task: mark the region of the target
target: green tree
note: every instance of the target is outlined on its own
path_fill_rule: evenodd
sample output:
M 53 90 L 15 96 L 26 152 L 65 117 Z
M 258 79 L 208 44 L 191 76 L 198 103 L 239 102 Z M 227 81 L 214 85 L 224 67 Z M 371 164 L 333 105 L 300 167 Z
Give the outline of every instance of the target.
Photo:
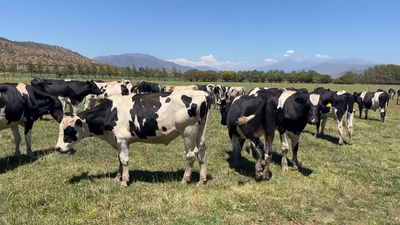
M 47 66 L 44 66 L 44 74 L 51 74 L 51 72 L 52 74 L 51 69 L 49 65 L 45 65 Z
M 271 74 L 267 76 L 268 83 L 269 82 L 279 83 L 283 81 L 283 77 L 279 74 Z
M 192 69 L 190 70 L 189 70 L 184 73 L 183 74 L 183 78 L 185 81 L 189 81 L 193 82 L 198 81 L 201 75 L 200 76 L 200 71 L 197 69 Z
M 58 64 L 59 63 L 54 63 L 53 66 L 52 73 L 56 74 L 56 75 L 59 79 L 62 75 L 60 68 Z
M 95 64 L 93 62 L 90 67 L 91 67 L 91 74 L 94 75 L 94 76 L 96 80 L 97 76 L 100 72 L 99 73 L 100 69 L 100 65 L 99 67 Z M 101 65 L 103 64 L 99 64 Z
M 221 79 L 226 82 L 229 82 L 235 80 L 236 76 L 235 75 L 232 71 L 224 71 L 222 72 L 221 73 Z
M 173 73 L 174 79 L 176 82 L 176 78 L 178 77 L 178 71 L 175 66 L 173 66 L 171 71 L 172 75 Z
M 0 62 L 0 72 L 4 73 L 3 74 L 4 80 L 5 78 L 5 74 L 6 66 L 4 62 Z
M 163 78 L 164 82 L 167 76 L 168 78 L 168 73 L 166 69 L 165 70 L 164 66 L 160 72 L 160 77 Z
M 8 70 L 11 74 L 12 72 L 12 76 L 13 78 L 16 71 L 17 71 L 17 67 L 16 63 L 12 62 L 8 67 Z
M 286 80 L 290 83 L 296 83 L 298 81 L 298 77 L 293 73 L 291 73 L 286 76 Z
M 84 66 L 80 63 L 79 62 L 76 66 L 76 71 L 77 75 L 78 75 L 82 76 L 80 77 L 83 78 L 84 72 Z
M 73 77 L 74 72 L 75 74 L 75 68 L 73 64 L 69 63 L 62 69 L 66 69 L 65 70 L 63 74 L 66 78 L 66 76 L 71 76 L 72 79 Z
M 106 75 L 106 70 L 104 65 L 102 64 L 100 64 L 98 68 L 98 74 L 100 74 L 102 78 L 103 80 L 104 78 L 105 73 Z
M 44 71 L 44 68 L 42 63 L 43 62 L 39 61 L 36 66 L 36 74 L 37 72 L 40 76 L 41 78 Z
M 132 76 L 136 78 L 137 76 L 138 78 L 139 74 L 134 64 L 132 64 Z
M 33 61 L 28 61 L 27 66 L 28 72 L 32 73 L 31 74 L 31 77 L 33 77 L 33 73 L 35 72 L 35 65 L 31 62 Z

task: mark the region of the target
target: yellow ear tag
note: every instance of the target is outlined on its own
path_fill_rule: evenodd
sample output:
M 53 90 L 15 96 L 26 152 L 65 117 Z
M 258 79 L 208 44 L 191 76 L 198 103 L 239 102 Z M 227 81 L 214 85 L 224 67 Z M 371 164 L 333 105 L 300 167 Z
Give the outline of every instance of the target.
M 50 101 L 49 98 L 46 98 L 46 102 L 49 102 Z
M 331 107 L 331 103 L 329 103 L 325 106 L 330 107 Z

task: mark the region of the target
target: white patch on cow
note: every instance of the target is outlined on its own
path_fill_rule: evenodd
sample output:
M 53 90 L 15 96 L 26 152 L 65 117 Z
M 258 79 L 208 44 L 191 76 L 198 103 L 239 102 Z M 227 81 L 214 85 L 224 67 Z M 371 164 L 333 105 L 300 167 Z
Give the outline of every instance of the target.
M 309 99 L 310 97 L 310 102 L 311 102 L 313 106 L 317 106 L 319 102 L 320 98 L 320 95 L 318 94 L 310 94 Z
M 284 91 L 281 95 L 278 100 L 278 104 L 277 108 L 280 109 L 278 108 L 283 108 L 285 101 L 291 96 L 296 93 L 298 92 L 296 91 Z
M 5 120 L 6 119 L 5 115 L 6 116 L 5 110 L 7 106 L 4 106 L 4 107 L 0 109 L 0 120 Z
M 375 94 L 374 92 L 374 97 L 371 99 L 372 103 L 371 107 L 370 108 L 370 109 L 376 111 L 379 107 L 380 109 L 379 104 L 379 96 L 384 92 L 376 92 Z M 381 109 L 381 112 L 384 112 L 385 110 L 386 109 Z
M 72 79 L 64 79 L 65 83 L 66 82 L 74 81 Z
M 243 96 L 238 96 L 235 98 L 234 99 L 232 102 L 233 103 L 237 100 L 241 98 Z
M 367 92 L 368 91 L 365 91 L 361 93 L 360 98 L 363 100 Z
M 146 118 L 144 118 L 142 123 L 142 127 L 144 127 L 146 122 Z
M 135 127 L 140 131 L 141 129 L 140 128 L 140 124 L 139 124 L 137 115 L 135 115 L 134 122 Z
M 20 95 L 24 94 L 29 95 L 27 90 L 26 89 L 26 85 L 22 83 L 18 83 L 17 87 L 16 85 L 17 90 L 22 94 Z
M 339 96 L 340 95 L 342 95 L 348 92 L 344 90 L 340 91 L 339 90 L 336 94 Z

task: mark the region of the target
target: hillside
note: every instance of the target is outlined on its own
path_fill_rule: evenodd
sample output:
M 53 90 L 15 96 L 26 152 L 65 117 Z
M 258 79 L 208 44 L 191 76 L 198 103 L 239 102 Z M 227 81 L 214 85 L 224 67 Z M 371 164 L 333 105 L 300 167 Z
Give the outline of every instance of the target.
M 135 53 L 125 53 L 127 54 L 103 56 L 99 56 L 92 59 L 105 64 L 109 64 L 115 66 L 123 67 L 135 65 L 137 69 L 141 67 L 145 68 L 146 66 L 152 68 L 158 68 L 156 67 L 164 68 L 170 72 L 175 65 L 176 69 L 182 71 L 180 72 L 185 72 L 189 70 L 194 69 L 193 67 L 184 66 L 171 62 L 166 61 L 147 54 Z M 196 69 L 203 70 L 217 70 L 209 67 L 197 67 Z
M 62 65 L 69 64 L 67 63 L 75 64 L 79 63 L 83 64 L 100 63 L 95 61 L 70 50 L 59 46 L 38 43 L 27 41 L 29 42 L 25 42 L 11 41 L 7 39 L 0 37 L 0 62 L 5 62 L 3 63 L 9 64 L 13 62 L 20 64 L 25 64 L 31 60 L 34 64 L 40 62 L 45 65 L 49 65 L 55 63 Z

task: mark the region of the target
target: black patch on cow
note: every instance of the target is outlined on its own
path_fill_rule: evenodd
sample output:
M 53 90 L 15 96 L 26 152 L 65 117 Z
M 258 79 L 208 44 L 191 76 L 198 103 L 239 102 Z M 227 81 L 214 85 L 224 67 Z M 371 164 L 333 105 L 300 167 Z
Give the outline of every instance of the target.
M 168 97 L 165 102 L 168 103 L 171 101 L 171 98 Z
M 121 95 L 129 95 L 129 89 L 125 86 L 127 85 L 121 85 Z
M 165 97 L 170 95 L 172 93 L 167 93 L 142 94 L 133 95 L 132 100 L 134 103 L 132 108 L 130 111 L 131 117 L 131 121 L 129 121 L 130 132 L 132 136 L 136 136 L 142 139 L 146 139 L 151 136 L 156 137 L 156 131 L 159 130 L 157 120 L 159 116 L 157 113 L 161 106 L 160 97 Z M 135 127 L 137 123 L 139 127 Z
M 191 101 L 192 103 L 192 98 L 186 95 L 182 95 L 181 99 L 184 104 L 185 104 L 186 108 L 189 108 Z
M 73 127 L 71 126 L 67 126 L 64 130 L 64 135 L 63 139 L 64 143 L 70 143 L 74 141 L 77 141 L 77 136 L 76 138 L 77 132 L 77 130 Z
M 165 126 L 162 126 L 162 130 L 165 132 L 167 129 Z
M 196 115 L 197 104 L 196 103 L 192 103 L 190 109 L 189 108 L 188 113 L 189 117 L 195 117 Z

